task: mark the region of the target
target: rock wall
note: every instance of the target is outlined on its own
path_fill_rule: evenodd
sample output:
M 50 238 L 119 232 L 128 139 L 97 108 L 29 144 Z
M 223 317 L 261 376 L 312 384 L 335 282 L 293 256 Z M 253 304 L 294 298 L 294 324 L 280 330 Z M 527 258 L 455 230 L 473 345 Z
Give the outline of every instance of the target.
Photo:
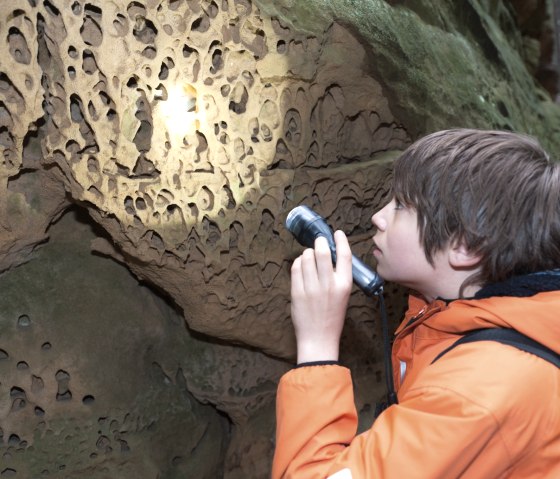
M 362 70 L 366 51 L 347 31 L 334 24 L 319 38 L 292 30 L 277 18 L 265 17 L 250 2 L 147 2 L 115 3 L 101 7 L 75 2 L 57 6 L 47 1 L 32 8 L 26 1 L 7 16 L 5 54 L 12 66 L 4 76 L 7 93 L 5 104 L 6 120 L 5 176 L 13 203 L 22 197 L 13 194 L 22 175 L 46 169 L 55 186 L 64 187 L 64 199 L 86 206 L 95 221 L 108 231 L 115 246 L 100 242 L 94 247 L 127 263 L 136 274 L 164 290 L 181 308 L 198 312 L 186 317 L 191 329 L 255 347 L 286 358 L 294 348 L 287 331 L 286 276 L 293 241 L 282 226 L 285 211 L 310 196 L 310 184 L 328 184 L 330 203 L 323 213 L 346 217 L 359 190 L 363 204 L 379 204 L 386 163 L 374 160 L 374 168 L 367 168 L 372 184 L 366 187 L 366 176 L 348 182 L 354 171 L 344 164 L 371 161 L 372 154 L 405 148 L 410 139 L 392 115 L 379 84 Z M 356 229 L 367 230 L 368 210 L 354 222 Z M 264 322 L 270 330 L 265 339 L 253 325 Z M 250 294 L 254 287 L 266 290 L 266 294 Z M 24 227 L 20 235 L 29 238 L 29 228 Z
M 341 0 L 334 2 L 278 0 L 144 0 L 138 1 L 16 0 L 0 5 L 0 285 L 3 291 L 0 327 L 0 427 L 3 433 L 1 473 L 27 477 L 48 473 L 56 477 L 267 477 L 273 447 L 274 393 L 277 380 L 294 358 L 294 340 L 289 318 L 289 265 L 301 249 L 282 225 L 288 211 L 302 202 L 311 206 L 349 234 L 355 252 L 369 262 L 370 215 L 387 199 L 391 160 L 415 138 L 433 130 L 455 126 L 508 128 L 536 135 L 557 158 L 560 153 L 560 107 L 551 100 L 558 95 L 558 33 L 554 28 L 554 2 L 422 1 Z M 375 303 L 356 291 L 351 298 L 349 320 L 344 332 L 342 357 L 355 374 L 357 405 L 365 425 L 383 388 L 379 332 Z M 386 292 L 393 324 L 403 310 L 404 291 L 389 283 Z M 85 216 L 95 229 L 82 224 Z
M 0 278 L 3 293 L 0 299 L 0 366 L 1 388 L 0 405 L 1 459 L 0 476 L 25 478 L 46 477 L 105 478 L 138 477 L 189 477 L 189 468 L 195 465 L 202 477 L 221 477 L 228 440 L 229 423 L 213 406 L 203 404 L 189 391 L 199 389 L 207 381 L 226 387 L 227 383 L 214 372 L 204 377 L 188 365 L 205 357 L 212 361 L 226 346 L 210 346 L 190 338 L 185 332 L 182 318 L 146 287 L 139 285 L 126 269 L 110 260 L 91 255 L 89 242 L 96 237 L 94 230 L 70 212 L 50 229 L 50 242 L 37 253 L 29 263 Z M 243 365 L 242 350 L 238 362 Z M 240 366 L 224 363 L 229 368 Z

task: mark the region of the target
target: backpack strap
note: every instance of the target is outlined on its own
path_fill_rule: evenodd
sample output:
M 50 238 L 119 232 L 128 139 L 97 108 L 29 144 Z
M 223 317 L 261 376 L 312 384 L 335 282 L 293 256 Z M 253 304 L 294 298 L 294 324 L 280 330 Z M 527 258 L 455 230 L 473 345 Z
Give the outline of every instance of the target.
M 489 329 L 483 329 L 475 330 L 466 334 L 438 355 L 432 362 L 432 364 L 455 347 L 463 344 L 478 341 L 496 341 L 508 345 L 516 347 L 519 349 L 537 356 L 548 361 L 560 369 L 560 354 L 515 330 L 507 328 L 491 328 Z

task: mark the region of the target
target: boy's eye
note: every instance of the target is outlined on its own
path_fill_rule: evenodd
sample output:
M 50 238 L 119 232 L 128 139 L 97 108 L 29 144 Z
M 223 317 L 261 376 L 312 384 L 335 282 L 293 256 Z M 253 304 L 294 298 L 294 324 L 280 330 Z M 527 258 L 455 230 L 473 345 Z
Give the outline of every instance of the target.
M 398 210 L 402 209 L 403 207 L 402 203 L 396 198 L 394 198 L 393 201 L 394 201 L 395 209 Z

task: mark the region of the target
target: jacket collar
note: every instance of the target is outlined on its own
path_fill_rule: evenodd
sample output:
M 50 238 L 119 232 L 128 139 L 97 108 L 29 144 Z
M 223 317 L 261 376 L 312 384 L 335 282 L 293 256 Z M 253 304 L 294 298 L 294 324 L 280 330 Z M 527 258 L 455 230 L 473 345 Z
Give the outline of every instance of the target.
M 409 307 L 404 319 L 395 332 L 395 334 L 400 334 L 404 331 L 417 326 L 419 323 L 424 321 L 438 312 L 444 311 L 456 301 L 460 302 L 474 300 L 485 299 L 493 297 L 530 297 L 542 292 L 556 291 L 560 289 L 560 269 L 556 269 L 547 271 L 515 276 L 501 282 L 489 284 L 485 286 L 476 293 L 474 297 L 455 300 L 447 300 L 439 298 L 427 304 L 422 298 L 414 295 L 409 296 Z
M 560 268 L 552 270 L 511 277 L 501 282 L 489 284 L 480 289 L 475 295 L 473 299 L 483 299 L 496 296 L 525 297 L 533 296 L 538 293 L 551 291 L 560 290 Z

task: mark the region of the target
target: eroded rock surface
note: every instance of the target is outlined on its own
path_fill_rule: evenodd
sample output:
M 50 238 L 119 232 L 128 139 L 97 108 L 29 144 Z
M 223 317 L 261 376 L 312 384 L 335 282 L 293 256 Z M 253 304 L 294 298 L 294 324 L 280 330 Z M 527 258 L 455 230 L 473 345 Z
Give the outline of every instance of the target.
M 94 236 L 88 226 L 68 215 L 51 230 L 51 241 L 27 264 L 0 278 L 2 293 L 0 300 L 0 356 L 1 474 L 24 478 L 41 477 L 155 477 L 159 474 L 186 470 L 181 461 L 187 452 L 193 452 L 191 466 L 204 477 L 219 477 L 223 467 L 223 456 L 227 446 L 228 421 L 211 406 L 203 405 L 188 391 L 182 374 L 195 352 L 184 343 L 188 340 L 181 318 L 145 287 L 140 287 L 127 271 L 110 260 L 91 256 L 88 241 Z
M 58 474 L 62 477 L 181 477 L 195 469 L 200 477 L 267 477 L 273 447 L 274 385 L 295 354 L 289 315 L 289 265 L 301 248 L 282 225 L 289 210 L 300 203 L 309 204 L 350 235 L 355 253 L 369 261 L 370 215 L 386 200 L 392 159 L 415 138 L 436 129 L 458 126 L 509 128 L 537 135 L 554 156 L 560 155 L 560 108 L 549 99 L 558 93 L 552 2 L 453 2 L 405 1 L 180 0 L 158 1 L 11 0 L 0 4 L 0 267 L 3 290 L 0 327 L 0 423 L 5 474 Z M 381 343 L 375 302 L 355 291 L 343 337 L 342 358 L 352 368 L 356 383 L 356 401 L 364 425 L 371 417 L 374 401 L 383 392 Z M 119 267 L 109 273 L 64 240 L 74 228 L 77 242 L 90 242 L 94 252 L 117 260 L 178 308 L 188 328 L 172 309 L 145 287 L 141 288 Z M 78 205 L 102 231 L 86 234 L 66 217 L 49 229 L 72 205 Z M 402 311 L 404 292 L 390 283 L 385 290 L 393 323 Z M 87 278 L 88 292 L 75 292 L 79 278 Z M 53 271 L 51 282 L 35 264 Z M 66 259 L 80 268 L 78 277 L 66 264 Z M 43 250 L 56 256 L 41 261 Z
M 15 69 L 4 72 L 6 117 L 11 121 L 6 132 L 12 141 L 5 149 L 4 176 L 22 175 L 25 146 L 41 144 L 40 166 L 53 172 L 72 200 L 86 205 L 95 221 L 108 231 L 117 249 L 98 243 L 99 250 L 123 259 L 137 275 L 163 289 L 184 310 L 198 313 L 184 315 L 190 326 L 200 332 L 256 347 L 286 358 L 293 352 L 286 299 L 288 263 L 294 242 L 282 226 L 287 210 L 315 194 L 314 203 L 329 203 L 322 213 L 350 219 L 357 195 L 362 204 L 379 205 L 387 168 L 375 161 L 366 176 L 354 181 L 355 169 L 340 165 L 371 160 L 371 154 L 404 148 L 410 139 L 391 113 L 379 84 L 362 70 L 366 50 L 345 30 L 333 24 L 320 36 L 294 31 L 278 18 L 265 17 L 251 2 L 116 2 L 100 5 L 75 1 L 61 4 L 46 1 L 33 6 L 24 1 L 7 14 L 5 56 Z M 365 231 L 371 206 L 357 226 Z M 320 182 L 325 193 L 316 192 L 312 182 Z M 261 323 L 269 331 L 265 337 L 259 332 Z M 253 294 L 256 287 L 264 294 Z
M 288 366 L 256 352 L 192 337 L 180 314 L 144 286 L 140 286 L 125 268 L 108 259 L 90 255 L 88 242 L 96 236 L 90 227 L 73 213 L 65 215 L 50 231 L 51 240 L 30 262 L 1 277 L 0 318 L 0 452 L 2 471 L 13 470 L 20 478 L 43 477 L 134 478 L 177 477 L 222 477 L 225 468 L 236 469 L 225 457 L 229 447 L 232 458 L 242 454 L 235 447 L 243 438 L 230 444 L 233 425 L 242 435 L 250 417 L 259 414 L 274 418 L 273 412 L 267 409 L 273 402 L 276 387 L 275 380 Z M 270 426 L 252 432 L 251 441 L 267 443 L 267 454 L 261 459 L 268 467 L 274 429 Z

